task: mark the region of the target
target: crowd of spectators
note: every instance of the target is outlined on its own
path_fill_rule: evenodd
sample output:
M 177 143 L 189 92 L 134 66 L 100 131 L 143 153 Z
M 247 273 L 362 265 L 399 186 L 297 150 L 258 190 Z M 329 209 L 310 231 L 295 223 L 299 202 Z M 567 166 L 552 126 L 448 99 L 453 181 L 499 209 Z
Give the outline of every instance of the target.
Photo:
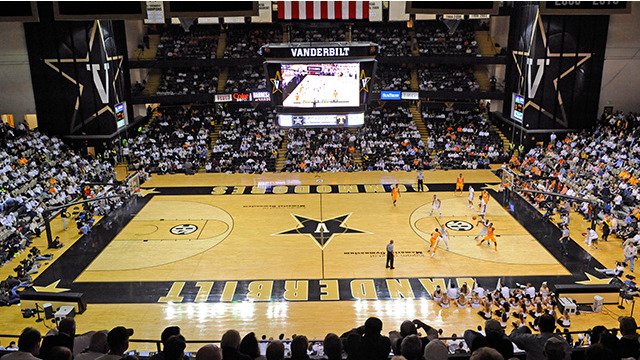
M 416 169 L 430 169 L 429 155 L 414 122 L 413 117 L 407 106 L 389 105 L 385 107 L 373 108 L 367 115 L 367 119 L 365 125 L 357 131 L 357 139 L 361 150 L 363 168 L 367 170 L 380 170 L 384 171 L 401 170 L 408 171 Z
M 226 92 L 246 92 L 261 89 L 266 89 L 267 78 L 262 73 L 260 66 L 243 65 L 243 66 L 230 67 L 228 77 L 226 84 Z
M 478 169 L 489 168 L 490 163 L 499 163 L 507 160 L 508 156 L 504 150 L 501 138 L 491 129 L 490 125 L 478 109 L 470 110 L 435 110 L 425 109 L 422 115 L 429 133 L 427 145 L 429 152 L 436 151 L 434 162 L 442 168 L 465 169 Z
M 439 22 L 423 21 L 418 23 L 415 30 L 419 53 L 424 56 L 474 56 L 478 55 L 477 43 L 475 39 L 475 31 L 463 24 L 454 31 L 449 31 L 445 25 Z
M 459 92 L 468 91 L 476 91 L 479 87 L 471 68 L 462 66 L 452 65 L 438 65 L 433 64 L 427 65 L 423 68 L 418 69 L 419 90 L 432 91 L 455 91 Z
M 340 127 L 338 128 L 309 129 L 301 128 L 291 128 L 288 132 L 287 154 L 283 171 L 292 172 L 336 172 L 355 171 L 360 169 L 353 159 L 356 143 L 356 136 L 350 132 L 347 128 Z
M 189 31 L 185 31 L 183 27 L 179 25 L 171 25 L 165 29 L 161 36 L 157 49 L 156 58 L 163 59 L 212 59 L 216 58 L 217 48 L 220 31 L 218 25 L 202 25 L 192 26 Z
M 637 125 L 638 121 L 635 115 L 614 114 L 603 117 L 603 121 L 592 131 L 579 133 L 569 133 L 560 141 L 553 132 L 548 145 L 535 147 L 526 152 L 511 157 L 510 166 L 518 169 L 524 176 L 517 178 L 518 186 L 525 189 L 559 193 L 583 199 L 557 202 L 547 195 L 523 192 L 523 197 L 545 212 L 544 218 L 548 219 L 557 211 L 563 220 L 559 223 L 561 227 L 569 227 L 569 215 L 573 210 L 583 215 L 586 220 L 594 222 L 585 231 L 585 241 L 589 246 L 597 249 L 598 237 L 603 241 L 617 237 L 623 244 L 625 261 L 620 263 L 621 270 L 629 262 L 633 271 L 635 253 L 640 245 L 640 235 L 638 229 L 640 218 L 640 186 L 637 181 L 640 177 L 640 147 L 637 140 L 640 135 Z M 620 277 L 623 271 L 606 272 Z M 597 226 L 601 227 L 601 238 L 595 231 Z
M 369 41 L 377 43 L 380 47 L 380 52 L 382 56 L 411 56 L 411 43 L 407 28 L 400 24 L 388 23 L 379 25 L 355 26 L 352 29 L 352 41 L 357 42 L 362 42 Z
M 171 68 L 164 70 L 160 83 L 157 90 L 157 95 L 179 95 L 209 93 L 215 93 L 218 85 L 218 68 L 206 68 L 202 69 L 195 67 L 193 68 Z
M 333 26 L 329 28 L 322 28 L 292 27 L 290 30 L 290 42 L 327 42 L 346 41 L 346 33 L 344 29 L 338 26 Z
M 31 247 L 33 238 L 40 237 L 45 221 L 45 210 L 55 206 L 63 205 L 86 196 L 114 195 L 118 189 L 116 185 L 106 185 L 116 180 L 111 162 L 81 156 L 74 152 L 59 139 L 42 134 L 36 131 L 27 131 L 22 123 L 13 129 L 0 122 L 0 266 L 4 266 L 15 259 L 22 252 Z M 42 255 L 39 249 L 32 247 L 21 262 L 15 265 L 16 278 L 11 277 L 0 283 L 0 307 L 19 302 L 17 289 L 30 283 L 32 274 L 37 273 L 40 265 L 40 260 L 50 260 L 52 255 Z M 87 205 L 82 213 L 76 217 L 79 231 L 83 226 L 89 231 L 92 223 L 88 225 L 84 221 L 95 214 L 104 214 L 122 205 L 122 200 L 115 198 L 108 201 L 104 200 L 97 204 Z M 73 215 L 64 210 L 64 230 L 68 230 L 66 219 Z M 56 238 L 49 246 L 59 248 L 64 245 Z M 101 186 L 82 186 L 86 182 L 99 182 L 105 184 Z
M 214 114 L 213 108 L 209 106 L 193 106 L 187 109 L 180 107 L 162 107 L 157 110 L 158 115 L 151 122 L 137 137 L 128 139 L 122 148 L 122 153 L 131 168 L 136 169 L 144 169 L 149 172 L 170 173 L 182 173 L 193 174 L 207 159 L 210 140 L 210 129 Z
M 410 70 L 404 66 L 385 64 L 380 64 L 376 73 L 372 89 L 376 91 L 384 90 L 411 91 L 411 80 Z
M 636 322 L 633 317 L 619 316 L 619 329 L 608 329 L 603 326 L 596 326 L 578 335 L 576 340 L 570 333 L 558 331 L 554 316 L 547 312 L 538 317 L 536 334 L 528 325 L 521 325 L 508 334 L 498 320 L 490 319 L 475 330 L 466 330 L 462 336 L 453 335 L 449 338 L 442 337 L 443 332 L 418 319 L 402 321 L 398 329 L 383 331 L 384 325 L 380 318 L 370 317 L 360 326 L 338 334 L 328 333 L 323 340 L 314 341 L 301 334 L 293 334 L 290 339 L 281 334 L 276 339 L 262 335 L 260 341 L 254 332 L 247 333 L 243 338 L 237 330 L 228 330 L 222 336 L 219 343 L 203 345 L 195 354 L 196 360 L 220 360 L 225 359 L 304 360 L 315 359 L 338 360 L 347 359 L 364 360 L 448 360 L 451 354 L 467 354 L 471 360 L 499 360 L 512 359 L 516 355 L 525 355 L 527 360 L 569 360 L 575 352 L 582 352 L 578 356 L 587 360 L 605 360 L 638 359 L 640 346 Z M 43 338 L 37 329 L 29 327 L 23 330 L 19 338 L 17 348 L 12 346 L 4 350 L 3 360 L 33 359 L 54 360 L 70 360 L 74 357 L 81 360 L 103 360 L 114 359 L 137 360 L 137 356 L 129 354 L 130 337 L 134 335 L 134 330 L 119 326 L 109 331 L 93 331 L 76 335 L 76 324 L 73 318 L 65 318 Z M 148 359 L 183 360 L 191 356 L 185 353 L 187 342 L 179 326 L 170 326 L 161 331 L 160 340 L 163 348 Z M 504 311 L 511 312 L 507 305 Z
M 259 26 L 250 26 L 245 24 L 239 27 L 235 27 L 230 25 L 227 31 L 227 46 L 224 55 L 225 58 L 249 58 L 259 56 L 258 51 L 261 46 L 271 43 L 282 43 L 282 28 L 279 26 L 269 26 L 265 25 Z
M 278 156 L 278 150 L 285 134 L 284 130 L 278 128 L 273 111 L 269 107 L 255 109 L 250 107 L 248 108 L 228 108 L 218 110 L 216 118 L 221 125 L 217 140 L 212 149 L 210 160 L 206 165 L 206 172 L 245 173 L 260 173 L 268 171 L 275 172 L 275 163 Z

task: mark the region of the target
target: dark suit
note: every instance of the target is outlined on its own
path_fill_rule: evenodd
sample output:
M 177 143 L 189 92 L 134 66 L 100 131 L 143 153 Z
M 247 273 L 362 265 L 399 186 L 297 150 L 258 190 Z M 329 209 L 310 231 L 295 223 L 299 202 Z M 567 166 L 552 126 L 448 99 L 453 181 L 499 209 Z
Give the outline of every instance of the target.
M 43 338 L 40 351 L 40 358 L 46 358 L 49 351 L 54 347 L 58 346 L 65 347 L 69 349 L 73 352 L 73 346 L 74 342 L 73 338 L 63 333 L 58 333 L 60 334 L 46 336 Z

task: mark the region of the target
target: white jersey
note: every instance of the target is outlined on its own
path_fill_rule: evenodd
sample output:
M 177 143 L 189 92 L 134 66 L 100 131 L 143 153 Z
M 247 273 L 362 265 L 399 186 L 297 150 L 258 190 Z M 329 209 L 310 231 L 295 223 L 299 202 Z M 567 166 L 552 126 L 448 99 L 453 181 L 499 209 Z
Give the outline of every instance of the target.
M 435 199 L 433 202 L 433 209 L 437 209 L 440 208 L 440 201 L 439 199 Z
M 471 187 L 469 187 L 469 196 L 468 200 L 471 202 L 473 201 L 474 195 L 475 190 Z
M 481 223 L 483 227 L 482 228 L 480 232 L 479 236 L 482 235 L 486 236 L 488 233 L 488 228 L 489 224 L 486 220 L 482 220 Z

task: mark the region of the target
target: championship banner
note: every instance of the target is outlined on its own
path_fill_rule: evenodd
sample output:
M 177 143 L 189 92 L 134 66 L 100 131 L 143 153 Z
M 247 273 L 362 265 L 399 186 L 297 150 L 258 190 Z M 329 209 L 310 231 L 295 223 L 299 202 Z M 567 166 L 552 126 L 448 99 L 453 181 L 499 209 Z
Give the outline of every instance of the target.
M 298 19 L 299 20 L 328 20 L 341 19 L 345 20 L 356 19 L 369 19 L 369 1 L 278 1 L 278 18 L 286 20 Z
M 608 16 L 541 15 L 538 6 L 518 3 L 511 20 L 506 82 L 504 114 L 511 114 L 512 93 L 520 94 L 524 97 L 523 126 L 528 129 L 575 129 L 591 127 L 597 116 L 599 97 L 608 27 Z
M 25 24 L 25 30 L 39 125 L 42 130 L 61 136 L 77 134 L 96 135 L 112 134 L 117 128 L 116 122 L 115 105 L 127 100 L 128 72 L 124 66 L 127 57 L 124 33 L 124 25 L 122 21 L 97 20 L 69 22 L 56 21 Z

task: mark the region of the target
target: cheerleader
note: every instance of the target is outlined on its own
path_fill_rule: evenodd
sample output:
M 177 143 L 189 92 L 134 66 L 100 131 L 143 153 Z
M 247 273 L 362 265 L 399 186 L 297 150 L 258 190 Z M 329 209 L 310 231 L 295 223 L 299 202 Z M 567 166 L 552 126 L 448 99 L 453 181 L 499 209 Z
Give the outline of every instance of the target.
M 432 295 L 433 300 L 437 302 L 439 304 L 442 299 L 443 293 L 440 286 L 438 284 L 433 294 Z
M 561 317 L 557 319 L 557 324 L 561 326 L 566 328 L 570 327 L 571 324 L 570 317 L 568 310 L 565 310 Z
M 482 304 L 482 300 L 479 295 L 478 293 L 474 293 L 469 301 L 469 305 L 474 309 L 480 309 L 480 308 Z
M 487 320 L 491 319 L 493 314 L 492 309 L 492 303 L 491 295 L 487 293 L 487 297 L 483 300 L 483 310 L 479 311 L 478 313 L 483 319 Z
M 464 295 L 465 297 L 469 297 L 469 296 L 471 292 L 466 282 L 464 283 L 463 283 L 461 287 L 458 291 L 458 292 L 460 295 Z
M 439 305 L 443 308 L 449 308 L 450 306 L 450 300 L 445 292 L 444 294 L 443 292 L 441 300 L 439 303 Z
M 459 298 L 456 300 L 457 307 L 462 309 L 467 307 L 468 303 L 467 298 L 465 295 L 461 294 L 457 297 Z

